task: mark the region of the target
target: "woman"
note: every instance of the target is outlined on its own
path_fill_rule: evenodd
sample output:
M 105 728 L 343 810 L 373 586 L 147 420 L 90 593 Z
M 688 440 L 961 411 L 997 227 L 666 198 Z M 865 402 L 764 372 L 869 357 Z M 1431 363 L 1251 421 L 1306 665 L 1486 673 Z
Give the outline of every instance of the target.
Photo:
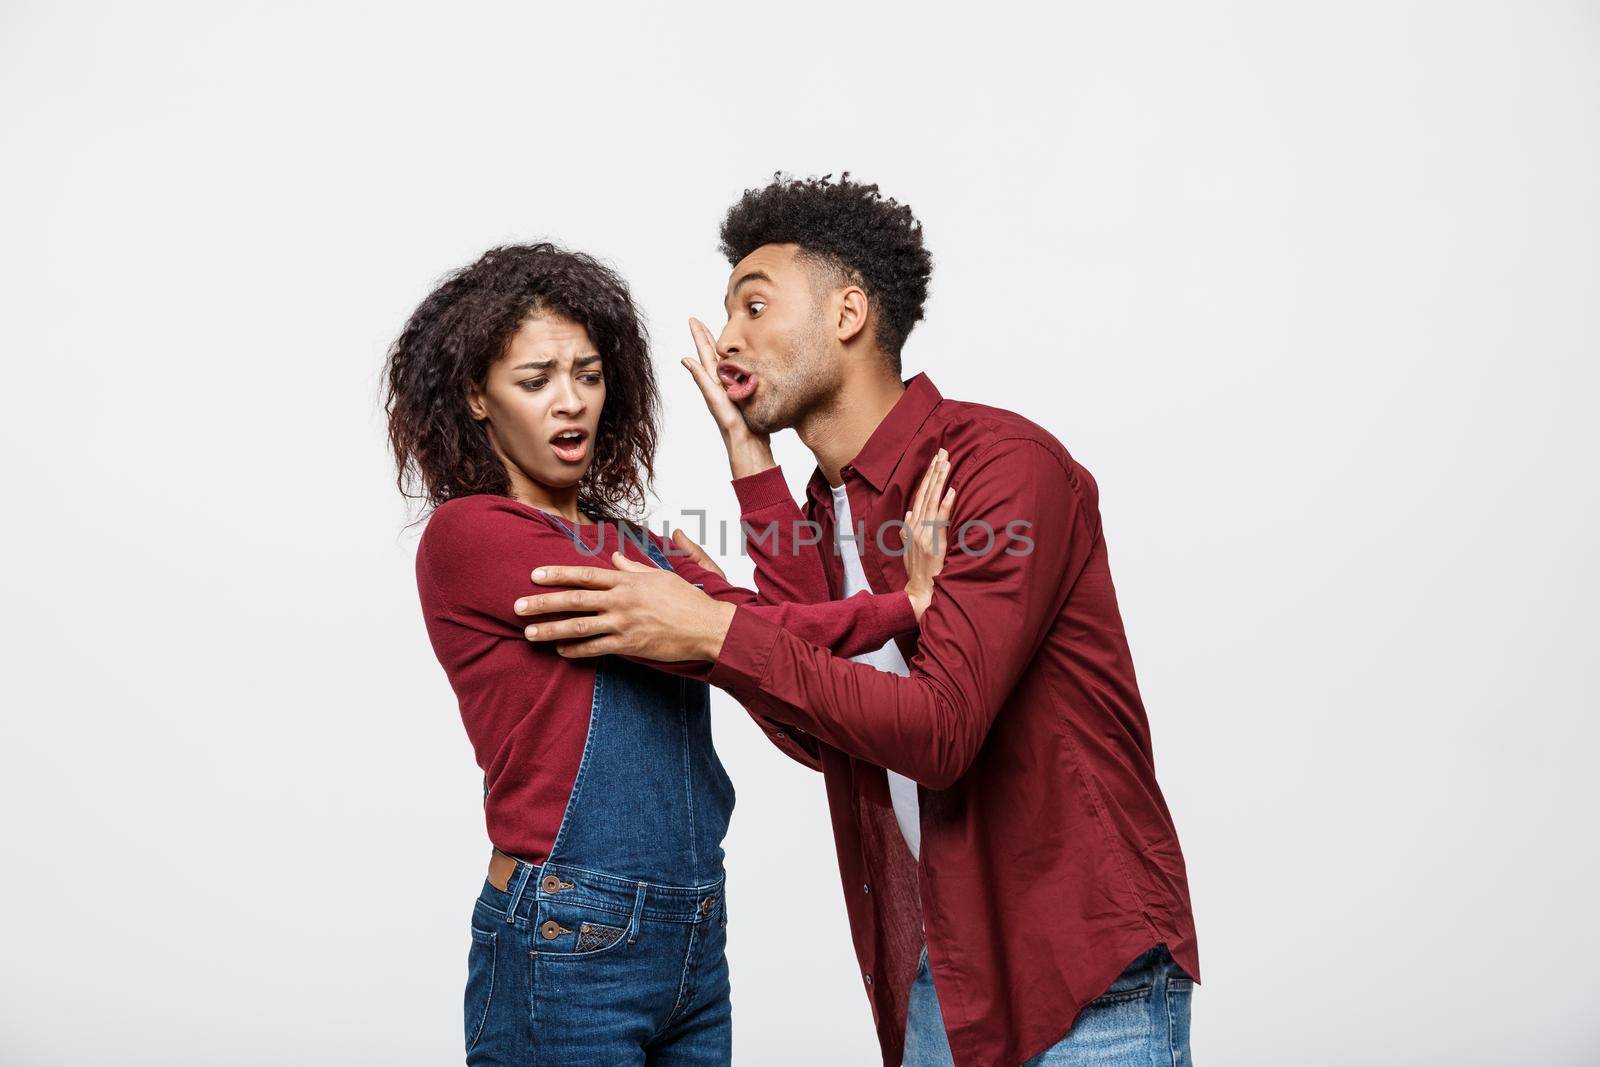
M 824 603 L 778 603 L 796 590 L 770 586 L 759 593 L 731 586 L 680 530 L 674 548 L 636 524 L 653 471 L 658 401 L 644 331 L 625 284 L 595 259 L 548 244 L 499 247 L 444 280 L 415 311 L 388 355 L 386 405 L 400 488 L 434 509 L 417 552 L 417 580 L 429 637 L 453 688 L 484 779 L 485 822 L 494 847 L 487 877 L 473 909 L 465 1006 L 465 1042 L 468 1064 L 726 1064 L 732 1059 L 721 845 L 735 796 L 711 743 L 705 664 L 660 665 L 673 673 L 617 658 L 570 660 L 527 640 L 514 604 L 547 589 L 531 585 L 531 571 L 542 563 L 605 566 L 621 561 L 672 569 L 717 599 L 748 605 L 840 656 L 859 655 L 916 626 L 943 555 L 923 544 L 909 550 L 907 591 Z

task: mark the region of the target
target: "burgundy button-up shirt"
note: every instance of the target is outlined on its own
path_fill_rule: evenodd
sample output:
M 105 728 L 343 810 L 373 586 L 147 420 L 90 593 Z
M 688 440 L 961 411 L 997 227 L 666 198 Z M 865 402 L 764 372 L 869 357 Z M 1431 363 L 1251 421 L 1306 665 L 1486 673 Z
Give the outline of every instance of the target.
M 1193 979 L 1200 974 L 1185 869 L 1173 822 L 1156 782 L 1149 730 L 1108 567 L 1094 481 L 1051 434 L 1015 413 L 946 399 L 919 373 L 843 474 L 867 579 L 875 592 L 900 589 L 906 582 L 896 529 L 930 460 L 940 446 L 949 450 L 956 498 L 951 546 L 918 635 L 897 637 L 911 672 L 906 678 L 843 659 L 739 607 L 710 678 L 742 700 L 781 749 L 824 774 L 852 935 L 886 1064 L 901 1061 L 909 993 L 924 938 L 957 1067 L 1016 1064 L 1061 1040 L 1084 1005 L 1101 995 L 1131 960 L 1160 943 Z M 735 482 L 747 518 L 757 518 L 748 538 L 760 582 L 813 569 L 819 549 L 830 596 L 843 590 L 829 489 L 819 470 L 811 481 L 804 517 L 820 526 L 819 546 L 794 555 L 805 534 L 762 539 L 760 526 L 779 516 L 802 520 L 777 469 Z M 883 767 L 919 782 L 922 862 L 913 860 L 895 821 Z

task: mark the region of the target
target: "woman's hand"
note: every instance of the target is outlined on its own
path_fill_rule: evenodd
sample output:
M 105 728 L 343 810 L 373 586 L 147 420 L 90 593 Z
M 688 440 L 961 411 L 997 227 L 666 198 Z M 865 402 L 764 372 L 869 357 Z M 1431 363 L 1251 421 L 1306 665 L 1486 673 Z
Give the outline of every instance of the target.
M 681 361 L 695 379 L 707 406 L 721 431 L 728 454 L 733 477 L 740 478 L 777 466 L 771 451 L 769 434 L 757 434 L 750 430 L 739 408 L 727 394 L 718 377 L 715 342 L 707 327 L 696 319 L 689 318 L 691 335 L 697 348 L 697 357 L 684 357 Z
M 944 490 L 950 470 L 948 454 L 942 447 L 930 463 L 915 495 L 912 508 L 904 519 L 909 531 L 902 529 L 902 545 L 906 549 L 905 562 L 907 577 L 906 591 L 911 601 L 914 613 L 919 622 L 932 599 L 934 578 L 942 568 L 948 542 L 946 531 L 953 508 L 955 489 Z

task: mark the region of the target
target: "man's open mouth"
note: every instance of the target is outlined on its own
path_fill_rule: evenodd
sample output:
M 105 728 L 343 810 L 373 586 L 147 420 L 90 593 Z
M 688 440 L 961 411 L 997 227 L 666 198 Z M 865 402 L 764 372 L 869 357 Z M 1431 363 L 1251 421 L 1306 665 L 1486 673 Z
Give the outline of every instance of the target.
M 588 432 L 582 429 L 568 429 L 554 435 L 550 440 L 553 449 L 561 460 L 570 463 L 581 462 L 585 457 L 587 449 Z
M 737 403 L 753 395 L 759 384 L 758 376 L 734 364 L 724 362 L 718 366 L 718 376 L 728 396 Z

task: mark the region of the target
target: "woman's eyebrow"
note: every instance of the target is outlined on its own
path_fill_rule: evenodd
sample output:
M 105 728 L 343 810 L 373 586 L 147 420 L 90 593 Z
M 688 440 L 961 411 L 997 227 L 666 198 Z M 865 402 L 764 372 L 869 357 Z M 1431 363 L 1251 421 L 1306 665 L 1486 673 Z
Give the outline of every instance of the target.
M 545 360 L 525 362 L 512 368 L 514 370 L 532 369 L 537 370 L 547 370 L 555 366 L 556 362 L 553 358 Z M 599 353 L 594 353 L 574 360 L 574 365 L 586 366 L 600 361 L 602 357 Z

